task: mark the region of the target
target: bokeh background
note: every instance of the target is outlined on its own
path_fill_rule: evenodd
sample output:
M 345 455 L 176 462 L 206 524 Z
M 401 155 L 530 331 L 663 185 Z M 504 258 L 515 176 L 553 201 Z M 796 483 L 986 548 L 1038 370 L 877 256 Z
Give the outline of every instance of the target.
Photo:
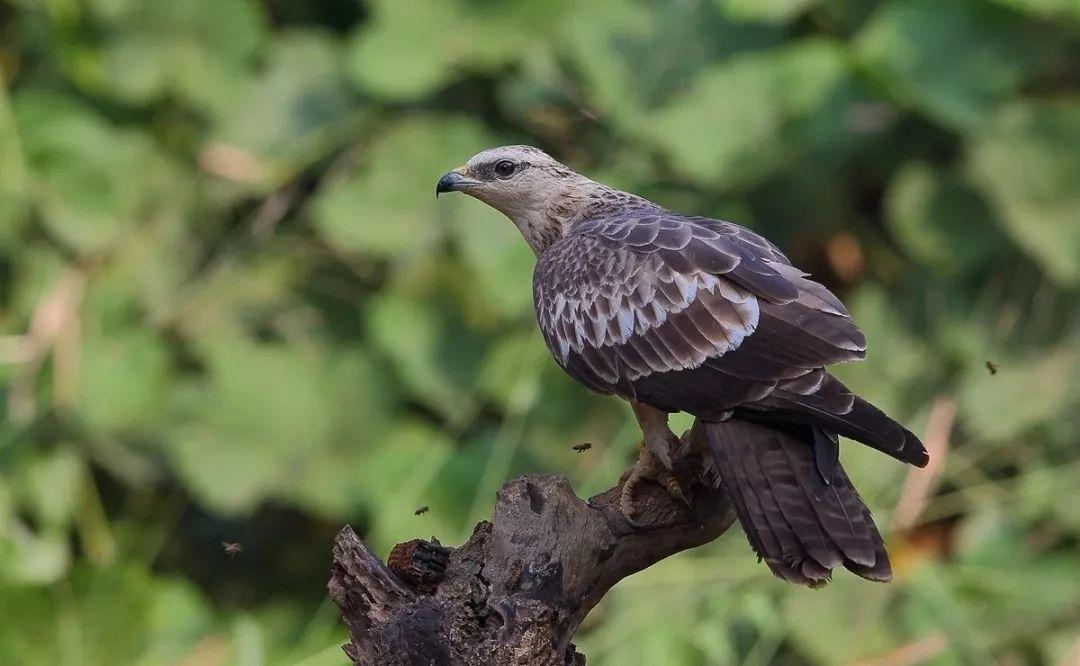
M 383 554 L 396 541 L 423 535 L 458 544 L 489 511 L 499 484 L 520 473 L 563 472 L 582 496 L 609 487 L 635 453 L 636 429 L 623 404 L 586 394 L 551 362 L 531 319 L 531 254 L 510 224 L 474 200 L 432 197 L 436 178 L 483 147 L 510 142 L 540 145 L 577 169 L 680 210 L 738 221 L 768 236 L 847 300 L 872 343 L 869 361 L 837 369 L 844 381 L 922 434 L 935 455 L 933 468 L 919 473 L 850 443 L 843 458 L 889 539 L 897 580 L 885 587 L 842 574 L 823 592 L 782 585 L 757 563 L 739 530 L 624 581 L 594 612 L 578 637 L 590 664 L 1076 664 L 1080 658 L 1080 7 L 1076 0 L 52 0 L 0 1 L 0 663 L 87 665 L 344 664 L 342 628 L 324 593 L 332 534 L 350 522 Z

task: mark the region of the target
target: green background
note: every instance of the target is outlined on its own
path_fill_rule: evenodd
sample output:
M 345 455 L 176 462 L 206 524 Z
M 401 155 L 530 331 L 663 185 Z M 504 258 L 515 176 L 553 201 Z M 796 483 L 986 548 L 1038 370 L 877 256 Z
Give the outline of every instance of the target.
M 757 563 L 739 530 L 624 581 L 590 617 L 577 641 L 591 664 L 1074 664 L 1080 651 L 1080 4 L 1077 0 L 367 0 L 0 0 L 0 663 L 86 665 L 343 664 L 343 631 L 324 593 L 332 535 L 348 521 L 383 555 L 395 541 L 424 535 L 458 544 L 490 509 L 498 486 L 516 474 L 563 472 L 582 496 L 607 488 L 634 455 L 637 431 L 624 404 L 586 394 L 551 362 L 531 319 L 531 254 L 507 220 L 466 197 L 432 197 L 437 177 L 486 146 L 535 143 L 583 172 L 681 211 L 732 219 L 764 233 L 843 297 L 871 340 L 870 360 L 836 370 L 848 384 L 926 437 L 944 468 L 905 488 L 909 468 L 850 443 L 843 458 L 889 540 L 898 579 L 885 587 L 842 573 L 822 592 L 782 585 Z M 230 559 L 221 542 L 238 542 L 244 550 Z

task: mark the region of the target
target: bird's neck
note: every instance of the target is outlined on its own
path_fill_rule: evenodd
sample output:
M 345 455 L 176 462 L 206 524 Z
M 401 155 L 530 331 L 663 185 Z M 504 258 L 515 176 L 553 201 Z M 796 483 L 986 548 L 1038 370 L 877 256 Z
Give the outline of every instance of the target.
M 539 256 L 549 247 L 565 235 L 570 225 L 568 218 L 563 215 L 560 209 L 545 209 L 538 210 L 526 210 L 510 217 L 533 252 Z
M 657 206 L 651 202 L 635 195 L 584 178 L 579 182 L 545 201 L 542 206 L 525 208 L 512 213 L 505 211 L 536 255 L 540 256 L 547 248 L 571 232 L 577 223 L 627 207 Z

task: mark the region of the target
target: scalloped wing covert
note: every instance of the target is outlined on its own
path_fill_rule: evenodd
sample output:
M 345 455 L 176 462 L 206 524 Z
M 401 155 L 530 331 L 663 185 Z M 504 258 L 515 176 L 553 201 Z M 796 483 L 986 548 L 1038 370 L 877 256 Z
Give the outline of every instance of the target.
M 751 370 L 743 379 L 769 381 L 795 376 L 828 363 L 861 357 L 866 343 L 837 298 L 789 264 L 786 257 L 769 242 L 742 227 L 704 218 L 641 213 L 588 220 L 541 255 L 534 277 L 534 296 L 539 325 L 554 356 L 576 377 L 595 390 L 633 395 L 632 383 L 652 374 L 698 368 L 739 348 L 759 327 L 764 308 L 773 324 L 759 335 L 764 340 L 779 336 L 811 340 L 788 351 L 786 361 L 763 363 L 764 376 Z
M 535 290 L 538 320 L 550 350 L 565 367 L 573 355 L 584 361 L 603 383 L 617 385 L 623 380 L 633 381 L 650 374 L 692 368 L 737 347 L 757 326 L 758 300 L 751 293 L 722 277 L 696 268 L 673 269 L 661 252 L 639 253 L 597 237 L 581 236 L 545 254 L 537 268 Z
M 684 411 L 714 419 L 733 409 L 749 410 L 759 417 L 825 425 L 910 463 L 925 464 L 926 454 L 915 437 L 875 408 L 853 394 L 823 369 L 830 364 L 864 358 L 867 342 L 840 301 L 822 285 L 811 280 L 769 242 L 745 228 L 726 222 L 661 212 L 632 212 L 587 220 L 542 253 L 534 275 L 534 299 L 538 322 L 546 342 L 558 362 L 577 380 L 599 393 L 613 393 L 669 411 Z

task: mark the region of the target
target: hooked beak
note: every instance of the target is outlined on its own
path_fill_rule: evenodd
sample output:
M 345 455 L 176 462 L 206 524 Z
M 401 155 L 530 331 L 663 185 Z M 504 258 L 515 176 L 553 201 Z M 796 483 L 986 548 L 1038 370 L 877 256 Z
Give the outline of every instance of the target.
M 461 172 L 461 166 L 458 169 L 452 170 L 441 177 L 436 186 L 436 198 L 440 194 L 446 192 L 460 191 L 469 186 L 477 183 L 477 181 L 470 179 Z

